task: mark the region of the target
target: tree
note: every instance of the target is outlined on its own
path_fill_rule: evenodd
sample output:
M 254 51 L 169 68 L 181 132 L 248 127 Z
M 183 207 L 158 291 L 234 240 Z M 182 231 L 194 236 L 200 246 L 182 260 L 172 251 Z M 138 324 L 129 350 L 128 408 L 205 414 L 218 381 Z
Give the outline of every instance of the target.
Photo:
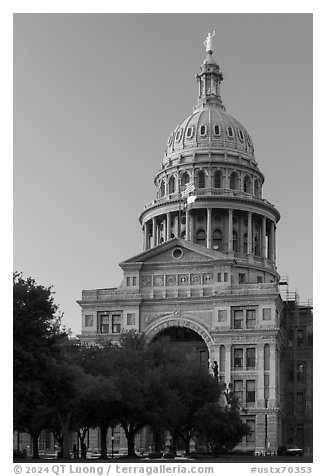
M 152 360 L 154 364 L 159 371 L 161 379 L 166 388 L 159 390 L 164 397 L 158 400 L 159 406 L 157 410 L 160 415 L 160 426 L 168 429 L 172 437 L 172 451 L 176 451 L 177 438 L 181 437 L 184 441 L 186 453 L 189 453 L 190 441 L 194 434 L 195 430 L 195 412 L 201 407 L 208 402 L 217 402 L 220 396 L 222 389 L 217 380 L 212 377 L 206 370 L 201 367 L 191 353 L 187 353 L 184 348 L 171 343 L 165 338 L 161 338 L 149 345 L 149 349 L 152 355 Z
M 173 444 L 174 452 L 176 449 L 176 442 L 178 437 L 182 438 L 185 444 L 185 452 L 189 453 L 190 441 L 195 432 L 195 415 L 196 411 L 208 402 L 217 402 L 221 391 L 221 389 L 216 379 L 215 379 L 205 371 L 197 365 L 195 361 L 189 361 L 179 365 L 173 369 L 170 368 L 166 373 L 165 377 L 166 381 L 172 390 L 172 394 L 164 410 L 164 421 L 166 426 L 170 432 L 173 440 Z
M 249 434 L 250 430 L 249 426 L 242 422 L 235 400 L 231 404 L 223 407 L 218 403 L 207 403 L 195 413 L 195 427 L 197 431 L 201 436 L 205 437 L 211 448 L 213 454 L 218 455 L 224 450 L 231 450 L 240 442 L 243 436 Z
M 52 360 L 57 350 L 55 344 L 58 338 L 65 334 L 61 327 L 61 317 L 58 313 L 58 307 L 54 302 L 52 288 L 39 285 L 31 278 L 24 279 L 21 273 L 15 272 L 13 278 L 13 364 L 14 430 L 30 432 L 33 439 L 33 456 L 37 459 L 38 455 L 37 439 L 46 422 L 48 415 L 44 381 L 49 372 Z
M 128 457 L 136 457 L 134 443 L 136 434 L 145 426 L 151 423 L 154 413 L 152 407 L 153 373 L 149 365 L 147 348 L 147 344 L 144 336 L 136 333 L 127 333 L 122 336 L 119 346 L 116 347 L 113 358 L 115 380 L 119 395 L 119 399 L 116 403 L 116 417 L 123 429 L 127 438 L 128 448 Z
M 118 391 L 116 382 L 117 378 L 114 371 L 114 360 L 115 346 L 108 342 L 99 342 L 98 346 L 82 346 L 80 354 L 80 364 L 85 372 L 95 377 L 97 382 L 94 385 L 90 404 L 84 409 L 80 424 L 92 427 L 99 426 L 100 432 L 101 458 L 107 458 L 107 445 L 106 441 L 108 428 L 116 424 L 116 415 L 118 411 L 117 407 L 120 400 L 120 395 Z

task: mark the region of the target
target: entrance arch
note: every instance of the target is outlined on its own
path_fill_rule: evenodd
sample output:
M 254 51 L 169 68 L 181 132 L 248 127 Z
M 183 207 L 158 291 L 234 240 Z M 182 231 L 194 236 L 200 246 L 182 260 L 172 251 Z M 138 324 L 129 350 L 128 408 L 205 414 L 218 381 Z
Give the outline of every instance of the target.
M 177 319 L 171 316 L 172 317 L 164 317 L 164 319 L 156 322 L 149 326 L 144 332 L 145 336 L 148 340 L 152 340 L 164 331 L 168 330 L 170 328 L 185 328 L 190 329 L 200 336 L 205 343 L 208 350 L 208 358 L 209 362 L 213 362 L 214 351 L 213 353 L 214 342 L 213 338 L 205 327 L 201 324 L 188 318 Z

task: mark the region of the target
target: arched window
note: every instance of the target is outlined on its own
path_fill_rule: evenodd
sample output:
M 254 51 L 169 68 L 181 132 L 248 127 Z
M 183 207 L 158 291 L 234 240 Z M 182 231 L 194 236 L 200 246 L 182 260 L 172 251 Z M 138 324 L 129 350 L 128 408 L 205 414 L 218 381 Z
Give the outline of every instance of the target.
M 206 246 L 206 233 L 205 231 L 201 229 L 202 230 L 198 230 L 196 234 L 196 244 L 203 245 L 201 246 Z
M 214 127 L 214 135 L 219 136 L 221 134 L 221 130 L 219 125 L 217 124 L 215 124 Z
M 206 135 L 207 134 L 207 130 L 206 125 L 202 125 L 200 128 L 200 134 L 202 137 Z
M 213 240 L 212 245 L 213 243 L 213 249 L 216 250 L 222 251 L 222 234 L 221 230 L 217 229 L 216 228 L 213 232 L 212 238 Z
M 266 371 L 270 370 L 270 348 L 269 344 L 265 344 L 264 349 L 264 370 Z
M 259 197 L 259 183 L 257 179 L 256 179 L 254 183 L 254 195 L 257 197 Z
M 169 180 L 169 194 L 173 194 L 175 191 L 175 177 L 173 176 L 171 176 Z
M 163 180 L 161 181 L 160 190 L 160 197 L 166 196 L 165 195 L 165 181 Z
M 234 252 L 238 252 L 239 250 L 238 235 L 236 231 L 233 231 L 233 250 Z
M 219 170 L 215 172 L 214 177 L 214 187 L 217 188 L 221 188 L 222 184 L 221 170 L 220 172 Z
M 230 177 L 230 189 L 232 189 L 234 190 L 238 188 L 238 177 L 236 173 L 237 172 L 232 172 L 231 176 Z
M 204 171 L 199 171 L 198 176 L 198 188 L 205 188 L 205 175 Z
M 250 179 L 248 175 L 246 175 L 244 179 L 244 192 L 249 193 L 250 193 Z
M 189 184 L 190 179 L 189 174 L 186 172 L 182 175 L 181 180 L 181 185 L 183 186 L 187 184 L 188 182 Z

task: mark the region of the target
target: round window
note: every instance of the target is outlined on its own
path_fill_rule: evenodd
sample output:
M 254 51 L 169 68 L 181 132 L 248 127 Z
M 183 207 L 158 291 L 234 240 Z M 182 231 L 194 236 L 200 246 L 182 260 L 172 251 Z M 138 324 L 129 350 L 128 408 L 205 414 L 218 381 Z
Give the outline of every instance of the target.
M 179 259 L 183 256 L 183 252 L 181 248 L 174 248 L 172 252 L 172 257 L 175 259 Z

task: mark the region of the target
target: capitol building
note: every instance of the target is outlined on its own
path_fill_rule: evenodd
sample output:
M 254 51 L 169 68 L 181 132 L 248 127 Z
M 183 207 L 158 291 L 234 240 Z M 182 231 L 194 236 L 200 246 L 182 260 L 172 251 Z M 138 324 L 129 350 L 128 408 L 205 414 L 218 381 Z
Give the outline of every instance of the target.
M 79 302 L 82 312 L 82 331 L 78 337 L 83 343 L 96 344 L 99 337 L 117 340 L 122 332 L 132 330 L 145 334 L 149 341 L 165 335 L 172 341 L 191 349 L 204 369 L 211 368 L 214 361 L 218 362 L 220 378 L 239 400 L 241 417 L 252 429 L 237 448 L 257 454 L 268 451 L 274 453 L 280 445 L 292 443 L 304 448 L 306 454 L 312 451 L 312 307 L 298 303 L 298 298 L 286 291 L 286 284 L 277 271 L 277 227 L 281 214 L 263 193 L 265 178 L 257 163 L 253 140 L 245 126 L 228 113 L 222 99 L 221 89 L 223 74 L 213 55 L 212 35 L 208 35 L 206 42 L 206 56 L 196 76 L 198 99 L 190 115 L 180 121 L 171 131 L 154 182 L 156 189 L 153 201 L 145 206 L 139 215 L 140 228 L 143 235 L 143 251 L 120 264 L 123 271 L 123 283 L 116 288 L 83 290 Z M 120 439 L 115 432 L 115 450 L 120 451 L 124 444 L 122 431 Z M 137 443 L 146 449 L 148 440 Z

